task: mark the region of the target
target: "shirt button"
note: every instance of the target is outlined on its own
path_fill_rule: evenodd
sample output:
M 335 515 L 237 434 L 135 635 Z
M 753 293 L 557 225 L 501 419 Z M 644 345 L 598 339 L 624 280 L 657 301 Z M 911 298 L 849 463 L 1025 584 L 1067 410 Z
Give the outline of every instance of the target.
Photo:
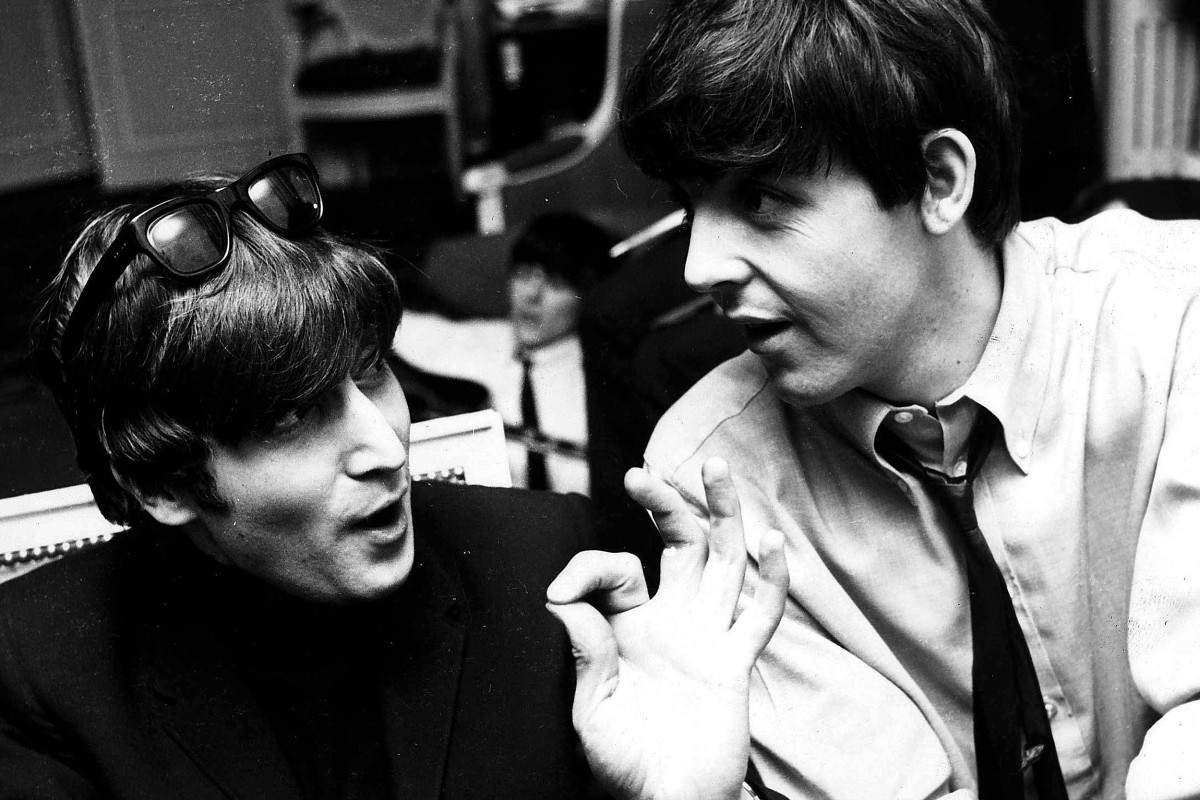
M 913 420 L 913 414 L 908 411 L 901 411 L 894 414 L 894 419 L 897 423 L 906 424 Z
M 1043 697 L 1044 706 L 1048 719 L 1053 720 L 1057 714 L 1057 705 L 1049 695 Z
M 952 467 L 952 477 L 960 478 L 966 475 L 968 466 L 966 460 L 957 460 Z

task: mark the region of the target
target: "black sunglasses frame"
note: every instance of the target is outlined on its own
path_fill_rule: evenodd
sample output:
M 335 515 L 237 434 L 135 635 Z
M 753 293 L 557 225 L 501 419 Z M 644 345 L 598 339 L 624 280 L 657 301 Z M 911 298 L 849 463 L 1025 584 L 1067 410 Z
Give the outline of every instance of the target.
M 232 254 L 233 232 L 231 214 L 235 208 L 244 209 L 258 222 L 276 234 L 288 238 L 300 236 L 315 229 L 323 218 L 323 199 L 316 169 L 307 154 L 293 153 L 270 158 L 233 182 L 204 196 L 172 198 L 148 208 L 127 220 L 88 278 L 72 311 L 61 340 L 60 357 L 64 364 L 76 355 L 82 343 L 82 333 L 94 316 L 101 302 L 138 254 L 145 254 L 161 269 L 184 281 L 198 280 L 224 267 Z M 224 252 L 214 263 L 193 271 L 179 271 L 158 253 L 149 238 L 148 232 L 153 224 L 169 213 L 183 207 L 211 206 L 224 224 Z M 298 167 L 311 179 L 316 197 L 317 208 L 312 222 L 298 227 L 281 226 L 272 221 L 255 203 L 249 194 L 249 188 L 265 175 L 285 167 Z

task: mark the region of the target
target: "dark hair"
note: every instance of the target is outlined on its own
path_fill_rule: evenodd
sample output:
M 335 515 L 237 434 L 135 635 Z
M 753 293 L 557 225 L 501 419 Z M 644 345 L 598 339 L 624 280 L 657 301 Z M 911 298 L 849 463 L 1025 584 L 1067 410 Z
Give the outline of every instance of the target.
M 521 264 L 536 264 L 541 266 L 547 274 L 560 277 L 573 287 L 581 291 L 590 290 L 612 268 L 608 252 L 616 240 L 607 231 L 584 217 L 568 212 L 553 212 L 538 217 L 526 228 L 514 243 L 510 254 L 509 269 Z
M 235 212 L 232 256 L 220 274 L 198 284 L 184 282 L 163 272 L 144 255 L 137 255 L 87 328 L 78 355 L 63 365 L 58 342 L 84 282 L 126 220 L 154 201 L 114 208 L 96 215 L 74 241 L 35 321 L 34 342 L 37 359 L 73 434 L 79 463 L 106 518 L 129 525 L 145 518 L 139 502 L 115 480 L 117 475 L 140 490 L 183 489 L 210 507 L 225 507 L 206 470 L 211 442 L 232 443 L 327 391 L 364 360 L 378 358 L 389 349 L 401 312 L 397 283 L 377 252 L 318 230 L 293 241 L 276 236 L 243 212 Z M 169 196 L 201 195 L 230 182 L 229 176 L 213 176 L 170 188 Z
M 630 75 L 622 101 L 622 137 L 629 155 L 649 175 L 671 179 L 713 179 L 731 172 L 763 171 L 806 174 L 839 161 L 864 177 L 884 209 L 915 199 L 927 184 L 921 143 L 923 135 L 942 128 L 956 128 L 969 138 L 977 152 L 975 191 L 966 218 L 971 230 L 984 244 L 998 243 L 1017 223 L 1020 126 L 1015 84 L 1006 46 L 996 25 L 976 0 L 672 0 L 646 53 Z

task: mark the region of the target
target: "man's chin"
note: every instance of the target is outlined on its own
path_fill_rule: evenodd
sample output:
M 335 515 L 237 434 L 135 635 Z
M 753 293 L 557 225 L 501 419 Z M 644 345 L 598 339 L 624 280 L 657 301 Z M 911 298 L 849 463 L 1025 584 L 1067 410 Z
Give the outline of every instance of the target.
M 783 401 L 790 406 L 798 408 L 807 408 L 825 404 L 855 388 L 846 385 L 841 381 L 832 380 L 825 376 L 817 375 L 792 367 L 788 368 L 770 364 L 764 360 L 772 386 Z
M 354 574 L 346 576 L 324 601 L 344 605 L 383 599 L 400 589 L 410 577 L 415 559 L 411 530 L 407 536 L 386 551 L 372 553 L 368 563 L 360 565 Z
M 514 338 L 517 345 L 522 348 L 527 349 L 535 347 L 541 342 L 542 334 L 539 326 L 533 323 L 525 321 L 518 321 L 513 323 L 513 328 Z
M 375 565 L 370 573 L 374 579 L 364 587 L 365 599 L 377 599 L 396 591 L 408 580 L 413 567 L 415 555 L 410 528 L 403 541 L 399 543 L 397 550 L 392 557 Z

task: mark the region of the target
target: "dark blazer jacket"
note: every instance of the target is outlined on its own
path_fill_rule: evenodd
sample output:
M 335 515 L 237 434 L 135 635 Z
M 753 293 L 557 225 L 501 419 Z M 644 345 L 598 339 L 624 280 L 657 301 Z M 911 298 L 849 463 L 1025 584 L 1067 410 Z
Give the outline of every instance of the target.
M 0 587 L 0 798 L 170 798 L 174 800 L 295 798 L 299 792 L 269 725 L 203 606 L 188 594 L 179 563 L 189 545 L 177 532 L 159 528 L 123 533 L 107 544 L 51 564 Z M 417 565 L 396 598 L 395 643 L 386 647 L 385 732 L 396 798 L 561 798 L 581 795 L 586 779 L 570 720 L 573 674 L 564 633 L 544 607 L 545 588 L 573 553 L 588 545 L 589 509 L 582 497 L 418 482 L 412 492 Z

